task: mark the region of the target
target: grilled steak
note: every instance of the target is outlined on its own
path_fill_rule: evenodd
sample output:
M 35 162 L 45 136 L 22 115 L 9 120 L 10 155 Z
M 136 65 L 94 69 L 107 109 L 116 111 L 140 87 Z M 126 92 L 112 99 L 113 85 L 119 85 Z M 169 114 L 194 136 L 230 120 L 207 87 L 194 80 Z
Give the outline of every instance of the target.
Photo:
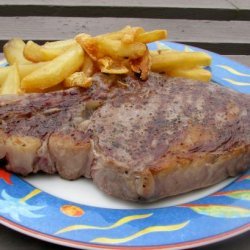
M 95 81 L 93 87 L 85 91 L 75 88 L 64 91 L 42 94 L 28 94 L 21 96 L 0 96 L 0 118 L 1 122 L 0 131 L 0 158 L 5 157 L 8 162 L 7 169 L 16 173 L 24 175 L 41 171 L 51 174 L 58 172 L 63 178 L 70 179 L 75 179 L 81 176 L 90 177 L 90 165 L 92 161 L 92 154 L 89 135 L 86 129 L 89 122 L 88 120 L 94 109 L 101 105 L 104 100 L 111 96 L 116 89 L 112 90 L 112 85 L 115 79 L 102 76 L 97 76 Z
M 180 78 L 168 78 L 159 74 L 151 74 L 147 81 L 141 82 L 131 77 L 110 77 L 103 75 L 96 75 L 93 86 L 89 90 L 72 89 L 44 94 L 33 94 L 18 96 L 0 97 L 1 133 L 0 140 L 0 157 L 7 160 L 6 168 L 14 172 L 26 175 L 40 170 L 50 174 L 58 172 L 63 178 L 74 179 L 84 176 L 92 179 L 97 186 L 107 193 L 120 198 L 137 201 L 141 200 L 150 201 L 208 186 L 219 182 L 230 176 L 234 176 L 250 167 L 250 96 L 237 93 L 212 83 L 208 84 Z

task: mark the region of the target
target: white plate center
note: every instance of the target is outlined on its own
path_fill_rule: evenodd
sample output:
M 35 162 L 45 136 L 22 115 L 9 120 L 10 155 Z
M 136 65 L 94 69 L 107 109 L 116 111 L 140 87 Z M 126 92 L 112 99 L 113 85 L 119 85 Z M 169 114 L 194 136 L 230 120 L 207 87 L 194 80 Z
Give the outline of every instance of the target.
M 123 209 L 156 208 L 178 205 L 184 203 L 188 203 L 197 199 L 204 197 L 221 189 L 231 183 L 236 178 L 230 178 L 214 186 L 185 194 L 163 199 L 159 201 L 151 203 L 143 203 L 143 204 L 132 202 L 124 201 L 107 195 L 101 191 L 93 184 L 91 180 L 86 179 L 82 178 L 74 181 L 69 181 L 62 179 L 58 176 L 51 176 L 40 174 L 31 176 L 24 178 L 27 182 L 40 189 L 50 194 L 68 201 L 77 203 L 87 205 L 105 208 Z

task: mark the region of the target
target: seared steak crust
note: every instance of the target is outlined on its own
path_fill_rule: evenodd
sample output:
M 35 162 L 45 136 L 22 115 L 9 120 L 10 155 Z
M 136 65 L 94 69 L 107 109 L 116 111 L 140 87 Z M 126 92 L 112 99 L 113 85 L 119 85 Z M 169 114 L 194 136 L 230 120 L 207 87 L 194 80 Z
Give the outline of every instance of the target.
M 8 101 L 3 101 L 0 110 L 2 139 L 4 139 L 1 144 L 1 156 L 5 156 L 9 162 L 7 169 L 24 175 L 41 170 L 50 174 L 58 171 L 63 177 L 71 179 L 78 177 L 73 169 L 70 174 L 66 174 L 61 168 L 60 160 L 53 154 L 55 150 L 59 150 L 63 151 L 62 146 L 55 138 L 57 136 L 64 142 L 63 146 L 71 149 L 62 155 L 62 159 L 66 160 L 70 156 L 70 150 L 74 151 L 82 145 L 82 150 L 90 144 L 88 134 L 75 128 L 85 120 L 81 117 L 85 111 L 85 105 L 80 101 L 86 98 L 80 90 L 76 89 L 72 89 L 68 91 L 43 94 L 38 94 L 28 95 L 22 98 L 18 97 Z M 77 156 L 74 161 L 79 161 L 79 158 L 85 158 Z
M 152 200 L 167 196 L 176 194 L 211 185 L 247 169 L 250 164 L 250 96 L 237 93 L 214 84 L 206 84 L 184 79 L 168 78 L 155 74 L 150 77 L 148 81 L 133 93 L 125 93 L 108 101 L 92 115 L 91 131 L 93 129 L 96 160 L 91 169 L 94 181 L 101 189 L 113 195 L 133 200 Z M 131 78 L 122 79 L 126 85 L 131 83 Z
M 44 94 L 28 94 L 21 96 L 2 96 L 0 99 L 0 117 L 1 121 L 0 130 L 0 158 L 5 157 L 8 162 L 7 169 L 20 174 L 25 175 L 41 171 L 51 174 L 58 172 L 63 177 L 67 179 L 75 179 L 81 176 L 90 177 L 90 167 L 92 160 L 90 138 L 86 128 L 88 124 L 88 120 L 92 113 L 112 92 L 112 83 L 111 79 L 97 76 L 92 88 L 86 91 L 76 88 Z
M 72 89 L 44 94 L 32 94 L 21 96 L 0 97 L 0 117 L 1 121 L 0 132 L 0 158 L 6 158 L 8 162 L 7 169 L 25 175 L 39 171 L 43 171 L 51 174 L 57 172 L 63 177 L 69 179 L 75 179 L 81 176 L 92 178 L 99 188 L 110 194 L 124 199 L 149 201 L 211 185 L 247 169 L 250 164 L 250 96 L 237 93 L 212 83 L 208 84 L 180 78 L 168 78 L 159 74 L 152 74 L 145 83 L 131 77 L 111 77 L 103 75 L 96 75 L 93 86 L 88 90 Z

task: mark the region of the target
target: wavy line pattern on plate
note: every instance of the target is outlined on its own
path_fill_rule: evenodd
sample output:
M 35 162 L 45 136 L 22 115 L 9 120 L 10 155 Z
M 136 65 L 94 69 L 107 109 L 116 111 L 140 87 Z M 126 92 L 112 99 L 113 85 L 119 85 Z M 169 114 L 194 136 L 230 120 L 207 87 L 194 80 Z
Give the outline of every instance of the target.
M 156 42 L 157 50 L 173 50 L 173 49 L 164 43 L 162 42 Z
M 160 226 L 154 226 L 148 227 L 129 236 L 122 238 L 107 238 L 103 237 L 97 238 L 91 241 L 91 242 L 98 243 L 113 244 L 124 243 L 135 239 L 142 236 L 150 233 L 163 232 L 167 232 L 179 230 L 188 225 L 189 221 L 186 221 L 186 222 L 174 225 Z
M 100 226 L 82 225 L 73 225 L 60 230 L 54 234 L 59 234 L 72 231 L 79 230 L 91 229 L 102 230 L 108 230 L 116 228 L 126 224 L 130 222 L 135 220 L 144 219 L 149 217 L 153 215 L 152 213 L 150 214 L 134 215 L 126 216 L 120 219 L 116 222 L 112 224 L 109 226 Z
M 224 78 L 222 79 L 234 85 L 241 86 L 250 86 L 250 81 L 248 82 L 237 81 L 232 79 L 226 78 Z
M 214 66 L 219 67 L 226 70 L 232 74 L 239 76 L 241 76 L 250 77 L 250 74 L 243 73 L 227 65 L 216 65 Z

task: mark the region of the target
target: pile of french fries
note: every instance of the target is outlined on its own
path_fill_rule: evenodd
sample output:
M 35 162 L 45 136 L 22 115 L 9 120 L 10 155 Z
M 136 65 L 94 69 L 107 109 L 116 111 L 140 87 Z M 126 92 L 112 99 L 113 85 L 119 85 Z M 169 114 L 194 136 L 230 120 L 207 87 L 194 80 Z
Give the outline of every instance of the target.
M 18 94 L 34 92 L 47 92 L 76 86 L 86 88 L 92 86 L 92 76 L 99 71 L 108 74 L 134 74 L 142 80 L 146 80 L 150 71 L 164 73 L 170 76 L 177 77 L 183 77 L 205 81 L 211 80 L 211 73 L 203 67 L 211 65 L 211 57 L 203 52 L 183 52 L 168 50 L 149 51 L 147 45 L 149 43 L 161 40 L 167 37 L 167 30 L 157 30 L 146 32 L 142 27 L 135 27 L 127 26 L 124 28 L 115 32 L 100 35 L 93 37 L 87 34 L 79 34 L 73 39 L 51 42 L 40 45 L 32 41 L 25 43 L 22 39 L 16 38 L 9 41 L 5 44 L 3 49 L 5 58 L 10 66 L 0 68 L 0 94 Z

